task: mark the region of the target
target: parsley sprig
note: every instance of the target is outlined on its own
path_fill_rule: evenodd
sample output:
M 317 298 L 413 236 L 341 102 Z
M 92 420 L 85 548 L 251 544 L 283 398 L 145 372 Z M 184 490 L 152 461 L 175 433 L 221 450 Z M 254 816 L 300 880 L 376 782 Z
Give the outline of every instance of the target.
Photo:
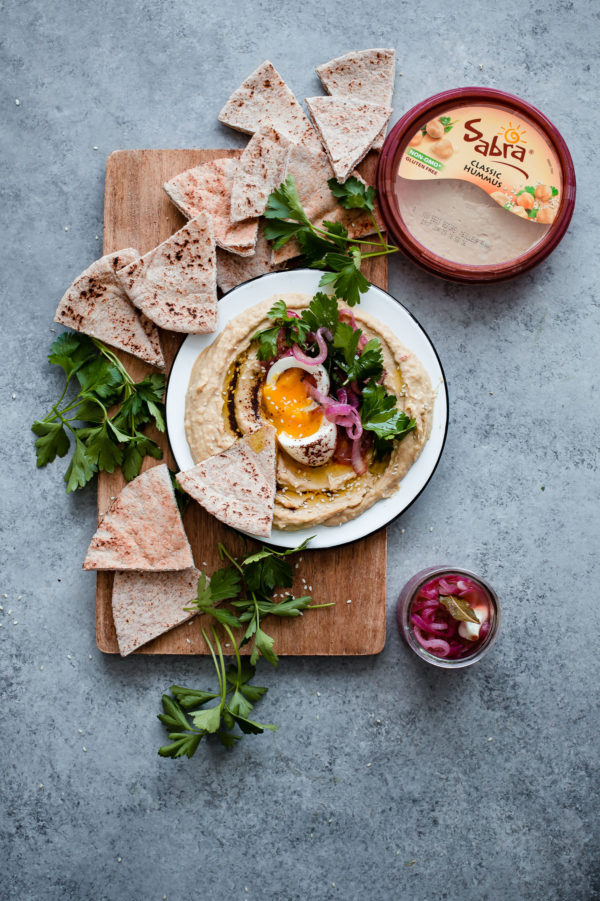
M 313 225 L 306 214 L 299 197 L 295 179 L 290 175 L 269 197 L 264 215 L 268 220 L 265 229 L 265 236 L 277 250 L 294 238 L 299 242 L 305 262 L 309 267 L 326 270 L 320 281 L 320 286 L 331 284 L 337 297 L 344 300 L 351 306 L 360 302 L 360 294 L 368 291 L 369 283 L 361 271 L 361 260 L 397 252 L 398 248 L 386 242 L 382 235 L 374 214 L 376 193 L 372 188 L 353 175 L 342 185 L 334 178 L 328 180 L 330 191 L 343 208 L 362 210 L 370 216 L 378 240 L 350 238 L 346 227 L 339 223 L 324 220 L 323 227 Z M 375 249 L 364 252 L 364 245 Z
M 212 644 L 206 631 L 201 630 L 214 663 L 218 684 L 218 692 L 202 691 L 174 685 L 169 688 L 170 693 L 162 696 L 163 713 L 157 716 L 167 729 L 170 744 L 160 747 L 158 753 L 162 757 L 176 758 L 184 756 L 192 757 L 203 738 L 214 734 L 225 747 L 230 748 L 246 734 L 262 734 L 265 730 L 276 731 L 277 725 L 256 722 L 248 717 L 255 703 L 267 693 L 268 688 L 249 684 L 255 673 L 255 666 L 250 662 L 241 660 L 237 643 L 229 627 L 225 625 L 225 629 L 234 648 L 236 663 L 226 668 L 221 643 L 215 629 L 211 628 L 214 644 Z M 211 700 L 218 700 L 214 706 L 204 707 Z M 236 725 L 241 731 L 241 735 L 234 732 Z
M 214 572 L 208 581 L 205 573 L 200 573 L 197 596 L 185 610 L 210 615 L 225 628 L 245 628 L 240 647 L 253 640 L 250 664 L 255 665 L 260 655 L 273 665 L 277 665 L 278 658 L 274 648 L 274 640 L 262 627 L 263 619 L 270 615 L 281 617 L 297 617 L 305 610 L 326 608 L 332 604 L 312 604 L 312 596 L 295 597 L 288 593 L 280 602 L 272 599 L 276 588 L 291 588 L 293 584 L 293 570 L 288 557 L 305 549 L 310 539 L 295 548 L 281 551 L 264 546 L 258 552 L 245 556 L 235 557 L 221 542 L 218 547 L 221 560 L 229 561 L 224 566 Z M 230 601 L 235 613 L 218 605 L 225 601 Z
M 33 423 L 32 430 L 38 437 L 35 443 L 38 467 L 43 467 L 60 457 L 66 457 L 74 441 L 73 453 L 64 477 L 67 493 L 84 487 L 98 471 L 112 472 L 120 465 L 126 480 L 131 480 L 139 474 L 144 457 L 149 455 L 157 459 L 162 458 L 162 449 L 140 429 L 151 422 L 160 432 L 165 430 L 163 397 L 165 376 L 155 373 L 136 383 L 127 372 L 115 354 L 99 340 L 79 333 L 64 332 L 53 343 L 47 360 L 63 369 L 65 377 L 62 393 L 46 417 Z M 75 381 L 79 384 L 79 391 L 69 400 L 65 400 L 70 385 Z M 109 412 L 116 404 L 120 404 L 116 412 Z
M 221 559 L 228 561 L 209 578 L 201 572 L 198 582 L 197 596 L 185 610 L 211 616 L 223 627 L 235 652 L 235 663 L 226 669 L 222 646 L 215 628 L 211 625 L 212 641 L 204 628 L 202 633 L 211 654 L 217 676 L 218 691 L 203 691 L 174 685 L 162 697 L 163 713 L 158 716 L 167 729 L 170 743 L 158 749 L 159 756 L 173 758 L 193 756 L 203 738 L 215 735 L 225 747 L 230 748 L 246 734 L 260 734 L 266 730 L 275 731 L 278 726 L 257 722 L 249 717 L 254 704 L 266 694 L 268 688 L 252 684 L 259 655 L 275 666 L 278 662 L 273 638 L 263 630 L 262 621 L 268 616 L 297 617 L 306 609 L 319 609 L 333 604 L 312 605 L 310 596 L 296 598 L 289 594 L 282 601 L 275 601 L 273 595 L 276 587 L 292 587 L 293 571 L 288 557 L 307 548 L 308 540 L 295 548 L 281 551 L 265 546 L 251 555 L 233 556 L 222 543 L 218 546 Z M 242 661 L 238 648 L 253 640 L 252 655 Z M 232 628 L 246 628 L 238 647 Z M 228 600 L 236 612 L 219 605 Z M 217 703 L 210 707 L 204 706 L 214 699 Z M 235 732 L 236 726 L 242 734 Z

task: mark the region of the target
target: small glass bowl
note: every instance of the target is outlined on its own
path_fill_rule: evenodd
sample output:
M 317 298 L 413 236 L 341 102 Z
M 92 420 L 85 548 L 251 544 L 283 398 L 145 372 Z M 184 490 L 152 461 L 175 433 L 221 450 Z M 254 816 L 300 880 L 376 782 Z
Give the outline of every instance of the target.
M 424 569 L 413 576 L 402 589 L 399 596 L 396 613 L 398 624 L 402 637 L 415 654 L 425 661 L 438 667 L 449 669 L 464 668 L 477 662 L 491 649 L 497 638 L 501 621 L 501 612 L 498 597 L 492 588 L 483 578 L 472 572 L 461 567 L 443 566 L 435 566 Z M 488 596 L 491 610 L 490 629 L 483 643 L 478 645 L 474 653 L 464 657 L 451 659 L 438 657 L 422 647 L 414 636 L 410 618 L 411 605 L 424 584 L 434 578 L 447 577 L 452 575 L 465 576 L 478 584 Z

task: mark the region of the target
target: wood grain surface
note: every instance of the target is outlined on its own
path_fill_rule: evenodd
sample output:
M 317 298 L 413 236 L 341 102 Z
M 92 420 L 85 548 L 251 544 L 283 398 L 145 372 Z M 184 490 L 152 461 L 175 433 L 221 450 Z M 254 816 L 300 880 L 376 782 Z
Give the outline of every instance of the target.
M 380 653 L 385 642 L 386 582 L 386 533 L 384 529 L 360 541 L 339 548 L 304 552 L 296 570 L 297 576 L 292 592 L 297 595 L 311 592 L 317 604 L 334 600 L 335 607 L 307 613 L 301 618 L 269 621 L 267 631 L 274 636 L 276 649 L 279 655 L 362 655 Z M 134 150 L 114 152 L 107 160 L 105 191 L 104 254 L 132 246 L 143 254 L 178 230 L 186 222 L 162 189 L 163 182 L 190 167 L 220 157 L 240 155 L 240 150 Z M 242 550 L 242 544 L 235 532 L 220 523 L 192 501 L 184 514 L 184 522 L 197 566 L 209 573 L 220 565 L 216 544 L 222 540 L 229 548 Z M 206 617 L 198 617 L 138 649 L 141 654 L 204 654 L 208 652 L 201 633 Z M 98 648 L 105 653 L 119 653 L 112 615 L 112 573 L 98 572 L 97 577 L 96 618 Z M 98 511 L 101 515 L 125 484 L 121 472 L 100 473 L 98 481 Z M 387 258 L 381 257 L 364 263 L 365 276 L 380 287 L 387 288 Z M 168 370 L 184 336 L 162 331 L 161 337 Z M 150 371 L 149 367 L 127 354 L 118 353 L 131 375 L 138 380 Z M 371 154 L 358 168 L 367 179 L 373 179 L 377 162 L 377 154 Z M 163 448 L 168 466 L 175 468 L 166 437 L 154 431 L 152 435 Z M 144 468 L 155 465 L 157 461 L 146 458 Z

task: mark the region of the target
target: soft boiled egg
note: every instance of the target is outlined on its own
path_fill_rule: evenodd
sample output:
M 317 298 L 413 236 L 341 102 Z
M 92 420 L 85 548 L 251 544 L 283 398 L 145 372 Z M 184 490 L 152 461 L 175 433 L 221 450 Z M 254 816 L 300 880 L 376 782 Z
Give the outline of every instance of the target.
M 317 390 L 324 395 L 328 394 L 330 386 L 329 376 L 323 365 L 305 365 L 292 356 L 278 359 L 269 370 L 263 390 L 263 405 L 267 416 L 275 428 L 279 445 L 294 459 L 303 464 L 315 467 L 327 463 L 333 456 L 337 438 L 337 426 L 325 417 L 322 407 L 311 398 L 308 392 L 307 374 L 313 377 Z

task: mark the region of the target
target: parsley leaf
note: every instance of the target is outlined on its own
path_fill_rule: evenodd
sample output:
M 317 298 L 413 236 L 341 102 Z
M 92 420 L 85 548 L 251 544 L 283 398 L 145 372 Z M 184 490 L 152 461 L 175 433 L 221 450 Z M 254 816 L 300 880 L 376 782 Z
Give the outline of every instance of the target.
M 354 175 L 347 179 L 345 183 L 340 184 L 335 177 L 328 180 L 328 184 L 331 192 L 343 208 L 348 209 L 363 209 L 373 213 L 375 206 L 375 190 L 372 186 L 368 186 Z
M 91 430 L 86 443 L 86 455 L 88 460 L 98 469 L 112 473 L 116 467 L 121 464 L 123 457 L 123 451 L 108 434 L 108 423 L 105 421 L 103 425 Z
M 387 393 L 386 388 L 371 381 L 363 389 L 363 401 L 360 413 L 364 430 L 375 432 L 376 437 L 387 442 L 400 439 L 416 428 L 416 421 L 397 408 L 395 396 Z M 379 450 L 384 449 L 379 444 Z
M 289 346 L 295 343 L 303 347 L 310 328 L 302 319 L 289 314 L 285 303 L 282 299 L 275 302 L 267 314 L 275 323 L 272 327 L 259 331 L 254 335 L 252 340 L 260 342 L 257 354 L 259 360 L 267 361 L 277 356 L 279 337 L 283 328 L 283 336 L 285 343 Z
M 319 283 L 320 286 L 332 284 L 337 296 L 345 300 L 350 307 L 360 303 L 360 294 L 366 292 L 370 284 L 361 271 L 361 254 L 357 247 L 350 251 L 350 256 L 338 253 L 329 253 L 325 255 L 324 261 L 328 269 L 333 271 L 324 273 Z
M 302 312 L 302 321 L 308 331 L 316 332 L 320 328 L 327 328 L 334 336 L 338 327 L 338 303 L 336 298 L 323 292 L 317 292 L 313 297 L 307 309 Z
M 69 439 L 61 422 L 53 422 L 35 421 L 32 426 L 32 430 L 36 435 L 40 436 L 35 443 L 37 454 L 37 466 L 42 467 L 53 461 L 57 456 L 64 457 L 68 452 L 70 445 Z
M 96 348 L 92 340 L 87 336 L 80 333 L 64 332 L 52 343 L 48 359 L 50 363 L 60 366 L 64 371 L 68 379 L 85 363 L 96 355 Z
M 268 219 L 291 219 L 304 225 L 310 226 L 310 222 L 302 206 L 298 193 L 294 177 L 289 175 L 279 188 L 274 190 L 269 197 L 264 215 Z
M 75 436 L 75 451 L 68 467 L 65 473 L 64 480 L 67 484 L 66 491 L 69 493 L 77 489 L 85 486 L 91 479 L 97 471 L 97 466 L 93 461 L 88 458 L 86 448 L 84 444 L 78 436 Z

